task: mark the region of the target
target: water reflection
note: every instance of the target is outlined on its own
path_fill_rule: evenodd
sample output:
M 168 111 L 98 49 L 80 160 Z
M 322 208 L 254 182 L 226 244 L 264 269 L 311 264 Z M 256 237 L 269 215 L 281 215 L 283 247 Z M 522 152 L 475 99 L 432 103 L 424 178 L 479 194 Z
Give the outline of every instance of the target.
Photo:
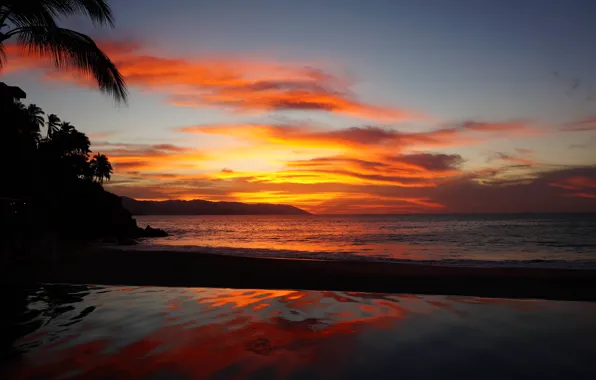
M 545 378 L 565 370 L 577 374 L 596 373 L 591 361 L 582 361 L 595 354 L 593 322 L 596 316 L 596 304 L 570 302 L 522 301 L 457 297 L 370 294 L 348 292 L 109 287 L 80 287 L 48 285 L 27 290 L 26 304 L 15 324 L 22 336 L 11 345 L 21 356 L 11 360 L 5 378 L 176 378 L 222 379 L 237 378 L 393 378 L 396 373 L 406 376 L 431 377 L 464 368 L 468 375 L 476 369 L 485 377 L 508 375 L 498 371 L 484 373 L 493 360 L 511 364 L 512 373 L 522 373 L 532 367 L 532 362 L 521 363 L 515 360 L 517 352 L 527 358 L 540 357 L 542 369 L 548 367 L 548 357 L 560 365 L 545 372 Z

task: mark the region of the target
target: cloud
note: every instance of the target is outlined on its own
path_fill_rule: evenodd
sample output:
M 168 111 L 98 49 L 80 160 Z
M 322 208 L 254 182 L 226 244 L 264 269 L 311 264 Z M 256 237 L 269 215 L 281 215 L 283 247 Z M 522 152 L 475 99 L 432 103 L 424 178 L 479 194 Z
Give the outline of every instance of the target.
M 511 131 L 515 131 L 522 130 L 526 128 L 526 122 L 507 122 L 503 123 L 495 122 L 466 121 L 462 123 L 461 122 L 460 127 L 471 131 L 492 132 Z
M 491 175 L 496 170 L 482 170 L 457 176 L 428 187 L 402 187 L 389 182 L 383 183 L 319 182 L 274 182 L 250 182 L 244 178 L 232 176 L 217 182 L 207 179 L 165 180 L 154 183 L 127 184 L 110 186 L 110 190 L 122 195 L 146 199 L 200 199 L 251 202 L 288 203 L 318 213 L 447 213 L 542 212 L 596 212 L 596 194 L 593 186 L 596 181 L 596 166 L 565 168 L 541 172 L 523 180 L 486 183 L 477 180 Z M 553 183 L 572 185 L 573 189 L 553 186 Z M 578 177 L 585 179 L 579 181 L 566 179 Z
M 564 178 L 556 182 L 551 182 L 550 185 L 552 186 L 561 188 L 569 190 L 578 190 L 580 191 L 596 189 L 596 178 L 592 178 L 583 176 L 573 176 L 575 177 Z
M 503 161 L 517 165 L 524 166 L 533 166 L 538 164 L 538 162 L 534 160 L 518 156 L 515 156 L 501 152 L 495 152 L 489 156 L 487 161 L 490 162 L 495 160 L 499 160 Z
M 179 128 L 180 132 L 230 137 L 231 149 L 194 148 L 164 143 L 152 144 L 111 143 L 105 140 L 114 136 L 110 131 L 91 135 L 94 150 L 108 155 L 117 171 L 109 189 L 119 194 L 146 199 L 201 199 L 285 203 L 294 204 L 315 212 L 383 213 L 388 212 L 509 212 L 532 211 L 595 211 L 595 167 L 569 168 L 547 168 L 533 160 L 529 149 L 518 148 L 509 152 L 496 152 L 488 161 L 499 161 L 499 167 L 464 171 L 464 156 L 426 151 L 481 143 L 501 138 L 537 136 L 543 131 L 528 120 L 466 120 L 442 125 L 430 130 L 400 130 L 390 125 L 366 125 L 333 129 L 309 123 L 198 125 Z M 308 64 L 283 64 L 267 60 L 251 60 L 232 57 L 214 58 L 205 56 L 177 58 L 151 52 L 142 44 L 108 41 L 100 44 L 119 67 L 132 88 L 163 94 L 169 103 L 187 107 L 223 107 L 236 112 L 316 111 L 346 115 L 390 123 L 415 119 L 431 120 L 428 116 L 412 110 L 367 103 L 350 91 L 351 82 L 333 73 L 314 68 Z M 9 60 L 5 70 L 41 70 L 48 79 L 89 86 L 89 79 L 47 69 L 47 63 L 30 57 L 12 45 L 7 45 Z M 596 118 L 591 117 L 560 127 L 563 131 L 595 131 Z M 255 158 L 267 158 L 266 169 L 257 168 L 247 171 Z
M 95 140 L 101 140 L 116 136 L 119 132 L 117 131 L 106 131 L 102 132 L 95 132 L 87 133 L 88 138 L 92 141 Z
M 205 148 L 200 154 L 192 149 L 164 144 L 150 145 L 136 144 L 112 145 L 117 160 L 131 166 L 128 170 L 138 172 L 133 176 L 137 183 L 123 185 L 115 191 L 122 191 L 131 196 L 137 186 L 140 190 L 139 197 L 146 199 L 192 199 L 197 198 L 251 202 L 289 203 L 313 212 L 352 212 L 357 213 L 412 212 L 495 212 L 495 204 L 510 211 L 508 202 L 492 199 L 500 194 L 504 196 L 515 189 L 532 204 L 524 191 L 536 191 L 548 194 L 546 202 L 576 206 L 575 198 L 541 180 L 545 173 L 554 168 L 536 164 L 530 157 L 530 150 L 516 150 L 515 154 L 496 152 L 491 159 L 505 162 L 496 168 L 482 168 L 471 171 L 464 171 L 465 158 L 459 155 L 420 150 L 467 145 L 510 136 L 527 136 L 537 133 L 530 122 L 475 122 L 467 121 L 424 131 L 403 131 L 384 126 L 368 126 L 333 129 L 311 123 L 200 125 L 175 128 L 180 133 L 223 136 L 229 138 L 229 149 Z M 137 163 L 145 153 L 155 160 Z M 526 207 L 514 200 L 515 207 L 523 211 Z M 591 191 L 573 190 L 587 194 Z M 539 209 L 538 204 L 528 209 Z
M 182 152 L 190 150 L 188 149 L 190 148 L 176 146 L 171 144 L 160 144 L 156 145 L 153 145 L 152 148 L 156 150 L 160 150 L 176 152 Z
M 424 170 L 436 172 L 450 172 L 458 169 L 464 160 L 459 154 L 442 154 L 420 153 L 408 154 L 390 157 L 393 162 L 405 163 Z
M 466 145 L 481 142 L 486 138 L 505 137 L 513 134 L 530 133 L 533 129 L 522 123 L 466 123 L 457 126 L 438 129 L 425 132 L 403 132 L 392 128 L 375 126 L 355 127 L 331 130 L 308 124 L 272 124 L 202 125 L 177 128 L 178 132 L 217 135 L 247 139 L 257 142 L 261 142 L 303 149 L 314 148 L 357 149 L 364 147 L 371 147 L 384 148 L 393 151 L 401 151 L 406 148 L 419 147 L 438 147 Z M 488 137 L 482 136 L 488 133 Z
M 113 143 L 105 141 L 92 142 L 92 149 L 97 152 L 107 155 L 114 166 L 115 174 L 120 174 L 124 171 L 136 171 L 140 172 L 187 169 L 191 169 L 200 167 L 200 163 L 206 159 L 204 154 L 191 148 L 177 146 L 170 144 L 158 144 L 156 145 L 140 144 Z
M 174 105 L 188 107 L 223 107 L 238 111 L 321 111 L 342 114 L 369 119 L 393 121 L 418 119 L 427 117 L 419 112 L 393 107 L 368 104 L 358 99 L 349 89 L 349 81 L 306 64 L 283 64 L 271 61 L 259 61 L 229 57 L 219 58 L 176 58 L 147 53 L 147 47 L 139 43 L 104 41 L 98 43 L 120 70 L 129 86 L 151 91 L 161 92 L 168 95 L 168 102 Z M 46 78 L 88 86 L 92 83 L 89 78 L 75 75 L 71 71 L 59 72 L 51 68 L 50 60 L 40 60 L 14 45 L 8 45 L 6 50 L 9 58 L 7 70 L 39 69 L 46 71 Z
M 573 132 L 592 131 L 596 131 L 596 116 L 592 116 L 594 117 L 585 118 L 568 124 L 562 127 L 561 131 Z
M 410 186 L 419 187 L 434 186 L 436 183 L 426 180 L 437 180 L 457 176 L 462 173 L 459 167 L 463 160 L 461 156 L 455 155 L 424 153 L 418 154 L 405 154 L 377 156 L 375 161 L 345 156 L 324 157 L 307 160 L 289 161 L 287 166 L 293 175 L 292 178 L 301 173 L 306 173 L 313 178 L 317 173 L 328 180 L 328 175 L 334 174 L 352 177 L 362 181 L 371 181 L 371 183 L 390 182 L 400 186 Z
M 586 167 L 574 167 L 543 171 L 522 180 L 491 184 L 486 184 L 470 179 L 464 179 L 449 183 L 439 188 L 429 189 L 429 194 L 425 194 L 434 200 L 445 205 L 445 209 L 451 212 L 480 212 L 484 213 L 499 212 L 511 213 L 528 212 L 596 212 L 596 202 L 586 197 L 571 196 L 570 191 L 560 187 L 553 186 L 553 183 L 566 183 L 567 178 L 582 177 L 590 183 L 596 182 L 596 166 L 588 166 Z

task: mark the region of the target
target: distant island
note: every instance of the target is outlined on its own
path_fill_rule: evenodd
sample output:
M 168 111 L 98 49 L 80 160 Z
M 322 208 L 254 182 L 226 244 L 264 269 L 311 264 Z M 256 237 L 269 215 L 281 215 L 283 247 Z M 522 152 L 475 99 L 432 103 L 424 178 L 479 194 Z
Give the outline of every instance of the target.
M 203 200 L 191 200 L 141 201 L 126 197 L 122 197 L 122 203 L 125 208 L 134 215 L 310 215 L 310 213 L 294 206 L 281 204 L 268 204 L 262 203 L 254 204 L 250 204 L 238 202 L 215 202 Z

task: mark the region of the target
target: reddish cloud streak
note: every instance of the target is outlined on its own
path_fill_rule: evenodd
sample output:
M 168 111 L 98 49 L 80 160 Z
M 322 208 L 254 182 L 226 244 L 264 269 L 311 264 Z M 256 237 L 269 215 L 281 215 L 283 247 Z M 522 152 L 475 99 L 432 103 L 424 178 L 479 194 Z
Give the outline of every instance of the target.
M 143 89 L 168 93 L 170 104 L 187 107 L 203 107 L 207 106 L 224 107 L 240 111 L 253 111 L 302 110 L 330 112 L 377 120 L 397 121 L 424 118 L 422 114 L 408 110 L 367 104 L 357 99 L 348 89 L 348 81 L 308 66 L 283 64 L 272 62 L 259 62 L 230 58 L 219 59 L 191 58 L 174 58 L 144 53 L 145 46 L 128 42 L 105 41 L 99 44 L 117 66 L 130 86 Z M 71 72 L 56 72 L 49 64 L 49 60 L 41 60 L 15 45 L 7 45 L 6 51 L 9 58 L 7 70 L 38 69 L 46 70 L 48 78 L 89 86 L 89 78 L 73 76 Z
M 151 172 L 155 171 L 189 169 L 196 168 L 205 157 L 202 153 L 190 148 L 177 146 L 169 144 L 148 145 L 142 144 L 124 144 L 92 141 L 92 149 L 108 156 L 114 167 L 117 173 L 136 171 L 143 172 Z
M 367 146 L 385 147 L 394 151 L 399 151 L 412 146 L 438 147 L 464 145 L 482 141 L 479 136 L 471 136 L 469 132 L 485 132 L 493 133 L 501 130 L 501 136 L 512 134 L 529 133 L 532 129 L 524 124 L 486 124 L 469 126 L 465 124 L 457 127 L 447 128 L 426 132 L 401 132 L 394 129 L 373 126 L 331 130 L 322 129 L 307 125 L 302 126 L 296 125 L 248 124 L 246 125 L 203 125 L 178 128 L 178 131 L 186 133 L 199 133 L 237 137 L 276 144 L 304 148 L 357 148 Z
M 570 177 L 572 178 L 567 178 L 557 183 L 550 183 L 551 186 L 559 187 L 564 189 L 573 190 L 582 190 L 588 188 L 596 188 L 596 179 L 584 177 Z

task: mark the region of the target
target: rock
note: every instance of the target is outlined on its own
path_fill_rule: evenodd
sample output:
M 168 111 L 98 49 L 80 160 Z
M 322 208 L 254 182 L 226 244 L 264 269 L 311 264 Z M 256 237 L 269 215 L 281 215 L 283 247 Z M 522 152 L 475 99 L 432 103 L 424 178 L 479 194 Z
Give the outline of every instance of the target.
M 167 237 L 168 233 L 165 231 L 161 229 L 157 228 L 152 228 L 151 226 L 147 225 L 145 229 L 143 230 L 142 235 L 144 237 Z

